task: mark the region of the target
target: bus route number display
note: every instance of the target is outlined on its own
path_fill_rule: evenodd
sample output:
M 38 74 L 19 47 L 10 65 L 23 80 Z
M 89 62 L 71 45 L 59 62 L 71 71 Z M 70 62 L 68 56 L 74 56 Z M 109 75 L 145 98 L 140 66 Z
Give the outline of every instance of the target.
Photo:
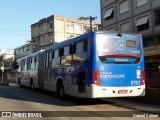
M 135 49 L 136 45 L 136 41 L 128 40 L 126 42 L 126 46 L 129 47 L 134 47 Z

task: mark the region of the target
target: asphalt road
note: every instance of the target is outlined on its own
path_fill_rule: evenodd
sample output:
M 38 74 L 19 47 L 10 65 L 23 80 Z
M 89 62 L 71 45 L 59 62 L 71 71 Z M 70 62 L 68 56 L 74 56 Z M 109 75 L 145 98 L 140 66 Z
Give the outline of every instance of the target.
M 0 86 L 0 119 L 6 120 L 25 119 L 32 120 L 30 119 L 37 120 L 54 120 L 52 119 L 59 120 L 93 120 L 128 120 L 132 119 L 135 120 L 137 119 L 144 120 L 148 119 L 153 120 L 159 120 L 160 118 L 160 117 L 157 113 L 157 111 L 160 111 L 160 107 L 156 105 L 153 105 L 136 102 L 117 98 L 111 99 L 81 99 L 70 97 L 67 100 L 63 101 L 58 99 L 54 93 L 48 92 L 33 92 L 28 89 L 24 88 L 20 88 L 15 84 L 10 84 L 10 86 Z

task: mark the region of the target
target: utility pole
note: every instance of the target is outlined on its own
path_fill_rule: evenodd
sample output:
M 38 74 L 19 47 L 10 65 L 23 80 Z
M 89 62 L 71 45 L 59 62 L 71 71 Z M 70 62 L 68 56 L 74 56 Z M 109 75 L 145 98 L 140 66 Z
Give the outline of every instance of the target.
M 1 65 L 2 63 L 1 70 L 2 72 L 1 81 L 4 82 L 4 53 L 2 56 L 2 60 L 1 63 L 2 61 Z
M 4 61 L 2 59 L 2 68 L 1 66 L 2 73 L 2 77 L 1 78 L 3 83 L 4 81 Z
M 92 20 L 93 22 L 96 18 L 97 20 L 97 17 L 91 17 L 93 16 L 87 17 L 83 17 L 83 16 L 77 19 L 80 20 L 85 20 L 83 21 L 88 20 L 90 21 L 90 30 L 92 31 L 93 30 L 92 27 Z

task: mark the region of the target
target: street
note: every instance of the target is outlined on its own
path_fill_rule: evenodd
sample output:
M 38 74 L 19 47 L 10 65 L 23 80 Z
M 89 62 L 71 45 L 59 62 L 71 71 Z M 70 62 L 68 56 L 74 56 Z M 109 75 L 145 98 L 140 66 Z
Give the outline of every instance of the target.
M 93 119 L 98 120 L 122 120 L 137 119 L 146 120 L 150 119 L 158 120 L 160 116 L 156 113 L 159 111 L 160 113 L 160 107 L 156 105 L 147 104 L 133 101 L 129 101 L 124 99 L 117 98 L 101 99 L 81 99 L 70 97 L 66 98 L 68 99 L 64 101 L 58 99 L 54 93 L 52 96 L 52 93 L 46 94 L 46 92 L 33 92 L 26 88 L 19 88 L 19 86 L 15 84 L 10 84 L 10 86 L 0 86 L 0 109 L 1 115 L 3 111 L 4 112 L 0 119 L 6 120 L 11 119 L 21 119 L 23 118 L 28 119 L 41 120 L 62 119 L 69 120 L 76 119 L 85 119 L 89 120 Z M 7 117 L 5 113 L 6 112 L 12 113 L 11 118 Z M 24 118 L 26 117 L 39 117 L 37 118 Z M 149 111 L 150 112 L 145 112 L 145 111 Z

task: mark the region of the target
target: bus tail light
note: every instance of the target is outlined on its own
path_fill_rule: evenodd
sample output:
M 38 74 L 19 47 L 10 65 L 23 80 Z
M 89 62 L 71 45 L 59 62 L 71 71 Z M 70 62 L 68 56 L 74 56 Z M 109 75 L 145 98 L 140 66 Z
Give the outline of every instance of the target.
M 142 72 L 141 81 L 141 85 L 144 85 L 145 83 L 145 72 L 143 68 Z
M 94 72 L 94 84 L 98 86 L 102 85 L 100 83 L 100 77 L 98 69 L 97 68 Z

